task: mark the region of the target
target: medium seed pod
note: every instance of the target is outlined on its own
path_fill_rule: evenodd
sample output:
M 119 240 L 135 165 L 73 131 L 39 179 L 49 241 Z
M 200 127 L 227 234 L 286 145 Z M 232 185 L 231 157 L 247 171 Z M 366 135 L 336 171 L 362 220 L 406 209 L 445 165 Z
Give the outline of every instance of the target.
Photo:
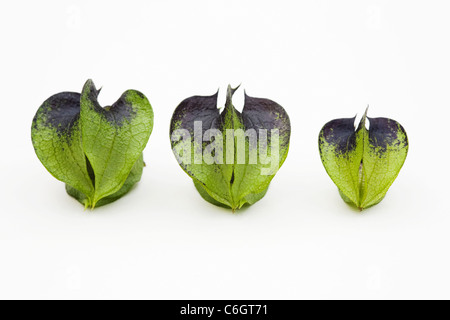
M 183 101 L 176 109 L 172 117 L 170 130 L 173 152 L 183 170 L 193 179 L 195 186 L 202 197 L 207 201 L 216 205 L 230 208 L 234 211 L 241 208 L 245 205 L 251 205 L 263 198 L 267 191 L 270 183 L 284 162 L 288 153 L 291 129 L 289 117 L 286 112 L 279 104 L 267 99 L 255 98 L 245 95 L 245 103 L 242 113 L 236 110 L 232 103 L 232 96 L 238 88 L 234 89 L 228 86 L 225 109 L 221 113 L 217 107 L 217 94 L 210 96 L 194 96 Z

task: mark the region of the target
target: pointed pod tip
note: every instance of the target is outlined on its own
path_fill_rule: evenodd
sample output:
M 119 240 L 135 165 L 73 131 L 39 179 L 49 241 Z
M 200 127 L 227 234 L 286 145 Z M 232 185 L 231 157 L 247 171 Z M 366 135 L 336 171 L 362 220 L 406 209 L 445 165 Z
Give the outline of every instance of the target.
M 92 79 L 88 79 L 85 84 L 85 87 L 88 86 L 95 89 L 98 93 L 99 92 L 102 90 L 102 86 L 101 88 L 97 90 L 96 87 L 96 86 L 93 80 Z
M 88 79 L 85 83 L 84 87 L 90 87 L 94 86 L 95 88 L 95 85 L 92 79 Z
M 102 87 L 99 89 L 97 89 L 92 79 L 88 79 L 85 84 L 83 88 L 82 93 L 83 94 L 84 92 L 88 94 L 92 100 L 96 100 L 102 89 Z
M 95 89 L 96 92 L 96 88 L 94 83 L 92 79 L 88 79 L 85 83 L 83 88 L 85 89 L 88 88 L 92 90 L 93 89 Z
M 369 107 L 368 105 L 362 117 L 361 118 L 360 122 L 358 126 L 358 127 L 357 131 L 358 130 L 364 127 L 365 129 L 366 123 L 367 115 Z
M 231 85 L 228 85 L 226 99 L 226 106 L 232 103 L 232 97 L 233 93 L 232 90 Z
M 233 88 L 232 88 L 230 84 L 229 84 L 227 88 L 227 96 L 233 96 L 236 91 L 240 88 L 241 84 L 240 83 L 237 87 Z
M 232 105 L 232 98 L 235 92 L 239 89 L 240 85 L 237 87 L 233 89 L 231 86 L 232 85 L 228 85 L 227 91 L 226 102 L 226 106 Z
M 91 205 L 89 200 L 85 199 L 84 202 L 84 212 L 85 212 L 89 209 Z

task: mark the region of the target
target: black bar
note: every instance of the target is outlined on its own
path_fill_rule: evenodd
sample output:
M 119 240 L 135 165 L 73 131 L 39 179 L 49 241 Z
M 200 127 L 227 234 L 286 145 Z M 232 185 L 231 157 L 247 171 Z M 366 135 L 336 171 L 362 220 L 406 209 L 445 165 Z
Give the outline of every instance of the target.
M 231 301 L 231 300 L 214 301 L 200 300 L 189 301 L 154 301 L 150 302 L 152 306 L 152 310 L 156 310 L 161 314 L 167 315 L 168 319 L 174 317 L 178 319 L 233 319 L 237 318 L 260 319 L 273 319 L 276 317 L 286 317 L 295 315 L 298 307 L 298 302 L 292 301 L 272 301 L 250 300 L 246 301 L 242 300 Z

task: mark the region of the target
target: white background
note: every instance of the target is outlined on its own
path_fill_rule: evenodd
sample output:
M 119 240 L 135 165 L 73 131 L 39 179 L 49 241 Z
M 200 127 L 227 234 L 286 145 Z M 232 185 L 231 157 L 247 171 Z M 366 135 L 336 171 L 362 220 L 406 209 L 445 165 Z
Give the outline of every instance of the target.
M 416 298 L 450 298 L 450 237 L 448 128 L 450 76 L 449 1 L 120 1 L 57 1 L 2 1 L 0 8 L 1 153 L 0 162 L 0 298 L 122 298 L 183 299 Z M 286 163 L 275 178 L 265 199 L 238 214 L 210 205 L 197 194 L 189 177 L 180 169 L 171 152 L 168 133 L 171 115 L 178 103 L 192 95 L 212 95 L 220 87 L 219 106 L 223 104 L 227 84 L 242 85 L 249 95 L 273 99 L 286 108 L 292 120 L 291 148 Z M 148 166 L 141 182 L 132 193 L 112 205 L 88 212 L 65 193 L 64 185 L 53 178 L 35 156 L 30 137 L 31 120 L 42 102 L 60 91 L 80 91 L 88 77 L 103 89 L 99 101 L 104 105 L 113 104 L 126 89 L 138 89 L 147 95 L 155 111 L 155 127 L 144 156 Z M 410 149 L 407 161 L 384 201 L 361 214 L 343 203 L 320 161 L 316 139 L 321 128 L 330 119 L 360 115 L 370 105 L 369 116 L 387 116 L 401 122 L 409 135 Z M 235 96 L 236 108 L 243 108 L 242 89 Z

